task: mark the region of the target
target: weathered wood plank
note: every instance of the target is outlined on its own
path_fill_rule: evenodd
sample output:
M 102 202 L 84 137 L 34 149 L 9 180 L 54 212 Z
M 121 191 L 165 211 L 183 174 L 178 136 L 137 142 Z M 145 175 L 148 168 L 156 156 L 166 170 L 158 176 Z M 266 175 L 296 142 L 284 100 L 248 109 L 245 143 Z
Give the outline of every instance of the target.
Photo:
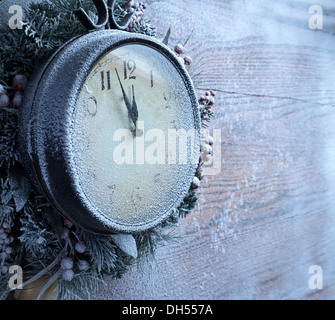
M 199 191 L 200 201 L 194 213 L 183 221 L 176 232 L 181 236 L 180 245 L 171 245 L 161 248 L 151 268 L 147 266 L 140 269 L 136 266 L 120 280 L 107 280 L 108 287 L 101 290 L 96 298 L 103 299 L 333 299 L 335 295 L 335 217 L 334 212 L 335 194 L 335 4 L 329 0 L 318 1 L 324 12 L 322 30 L 310 30 L 308 23 L 310 16 L 308 9 L 314 2 L 307 0 L 272 2 L 261 0 L 256 2 L 209 0 L 152 1 L 147 12 L 162 37 L 171 25 L 171 44 L 183 41 L 192 33 L 186 48 L 201 74 L 197 79 L 199 95 L 207 88 L 217 90 L 215 110 L 217 117 L 210 127 L 221 129 L 222 160 L 220 174 L 206 177 Z M 320 265 L 323 270 L 323 290 L 309 289 L 309 268 L 313 265 Z

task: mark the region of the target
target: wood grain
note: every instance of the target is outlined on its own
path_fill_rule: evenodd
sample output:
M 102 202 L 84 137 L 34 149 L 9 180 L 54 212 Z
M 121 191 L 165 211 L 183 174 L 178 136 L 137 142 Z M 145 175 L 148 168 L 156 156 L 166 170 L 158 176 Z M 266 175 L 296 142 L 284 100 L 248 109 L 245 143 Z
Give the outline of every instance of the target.
M 101 289 L 95 299 L 335 299 L 335 293 L 335 90 L 335 3 L 330 0 L 317 1 L 323 10 L 323 29 L 313 31 L 309 27 L 309 7 L 315 3 L 309 0 L 279 1 L 207 0 L 162 0 L 149 2 L 148 16 L 162 38 L 170 25 L 172 30 L 170 44 L 183 43 L 191 33 L 186 52 L 194 58 L 194 73 L 202 72 L 196 79 L 199 96 L 206 89 L 217 90 L 215 109 L 216 118 L 211 124 L 211 129 L 221 129 L 221 139 L 221 169 L 219 174 L 206 177 L 199 190 L 199 203 L 194 213 L 182 221 L 175 233 L 181 237 L 178 245 L 170 244 L 159 249 L 155 262 L 150 265 L 136 265 L 120 280 L 107 279 L 107 287 Z M 314 264 L 323 268 L 323 290 L 309 289 L 309 268 Z

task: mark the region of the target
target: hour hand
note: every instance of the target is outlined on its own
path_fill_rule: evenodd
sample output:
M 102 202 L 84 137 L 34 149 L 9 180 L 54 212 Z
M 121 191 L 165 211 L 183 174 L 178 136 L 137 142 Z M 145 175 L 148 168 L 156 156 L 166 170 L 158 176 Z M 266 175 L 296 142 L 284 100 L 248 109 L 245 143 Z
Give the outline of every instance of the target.
M 131 114 L 132 120 L 135 126 L 135 130 L 133 131 L 133 135 L 139 137 L 143 136 L 143 130 L 137 127 L 138 115 L 138 109 L 135 96 L 134 89 L 134 85 L 132 85 L 132 110 Z
M 133 122 L 134 126 L 134 129 L 131 130 L 133 134 L 134 138 L 137 134 L 136 124 L 138 117 L 138 111 L 135 99 L 134 88 L 134 86 L 132 86 L 133 101 L 132 105 L 124 89 L 117 70 L 115 67 L 115 69 L 117 76 L 122 92 L 124 100 L 125 103 L 128 111 L 128 115 L 129 119 Z
M 138 119 L 138 110 L 135 98 L 134 87 L 134 85 L 132 85 L 132 92 L 133 98 L 132 96 L 133 101 L 132 104 L 132 108 L 131 117 L 133 122 L 136 128 L 136 123 Z

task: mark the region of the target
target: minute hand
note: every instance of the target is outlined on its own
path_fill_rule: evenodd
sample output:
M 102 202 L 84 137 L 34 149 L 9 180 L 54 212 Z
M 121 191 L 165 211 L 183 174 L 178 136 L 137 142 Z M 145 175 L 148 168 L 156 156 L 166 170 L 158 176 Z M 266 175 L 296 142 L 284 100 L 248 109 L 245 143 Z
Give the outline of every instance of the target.
M 125 103 L 127 108 L 129 117 L 131 118 L 132 111 L 132 107 L 129 99 L 124 89 L 119 76 L 117 69 L 115 68 L 116 73 L 117 75 L 118 81 L 119 81 L 123 96 L 124 100 Z

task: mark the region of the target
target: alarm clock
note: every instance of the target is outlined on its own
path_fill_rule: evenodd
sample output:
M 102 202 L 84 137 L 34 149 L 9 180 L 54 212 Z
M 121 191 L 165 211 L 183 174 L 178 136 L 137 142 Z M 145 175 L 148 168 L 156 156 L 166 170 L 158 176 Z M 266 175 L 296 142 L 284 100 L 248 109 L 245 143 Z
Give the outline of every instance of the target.
M 180 204 L 190 188 L 199 161 L 201 124 L 196 93 L 187 71 L 172 51 L 159 41 L 148 36 L 117 30 L 99 30 L 74 38 L 63 46 L 34 74 L 27 90 L 20 116 L 19 142 L 24 168 L 36 187 L 62 216 L 89 231 L 99 233 L 136 233 L 155 227 L 170 216 Z

